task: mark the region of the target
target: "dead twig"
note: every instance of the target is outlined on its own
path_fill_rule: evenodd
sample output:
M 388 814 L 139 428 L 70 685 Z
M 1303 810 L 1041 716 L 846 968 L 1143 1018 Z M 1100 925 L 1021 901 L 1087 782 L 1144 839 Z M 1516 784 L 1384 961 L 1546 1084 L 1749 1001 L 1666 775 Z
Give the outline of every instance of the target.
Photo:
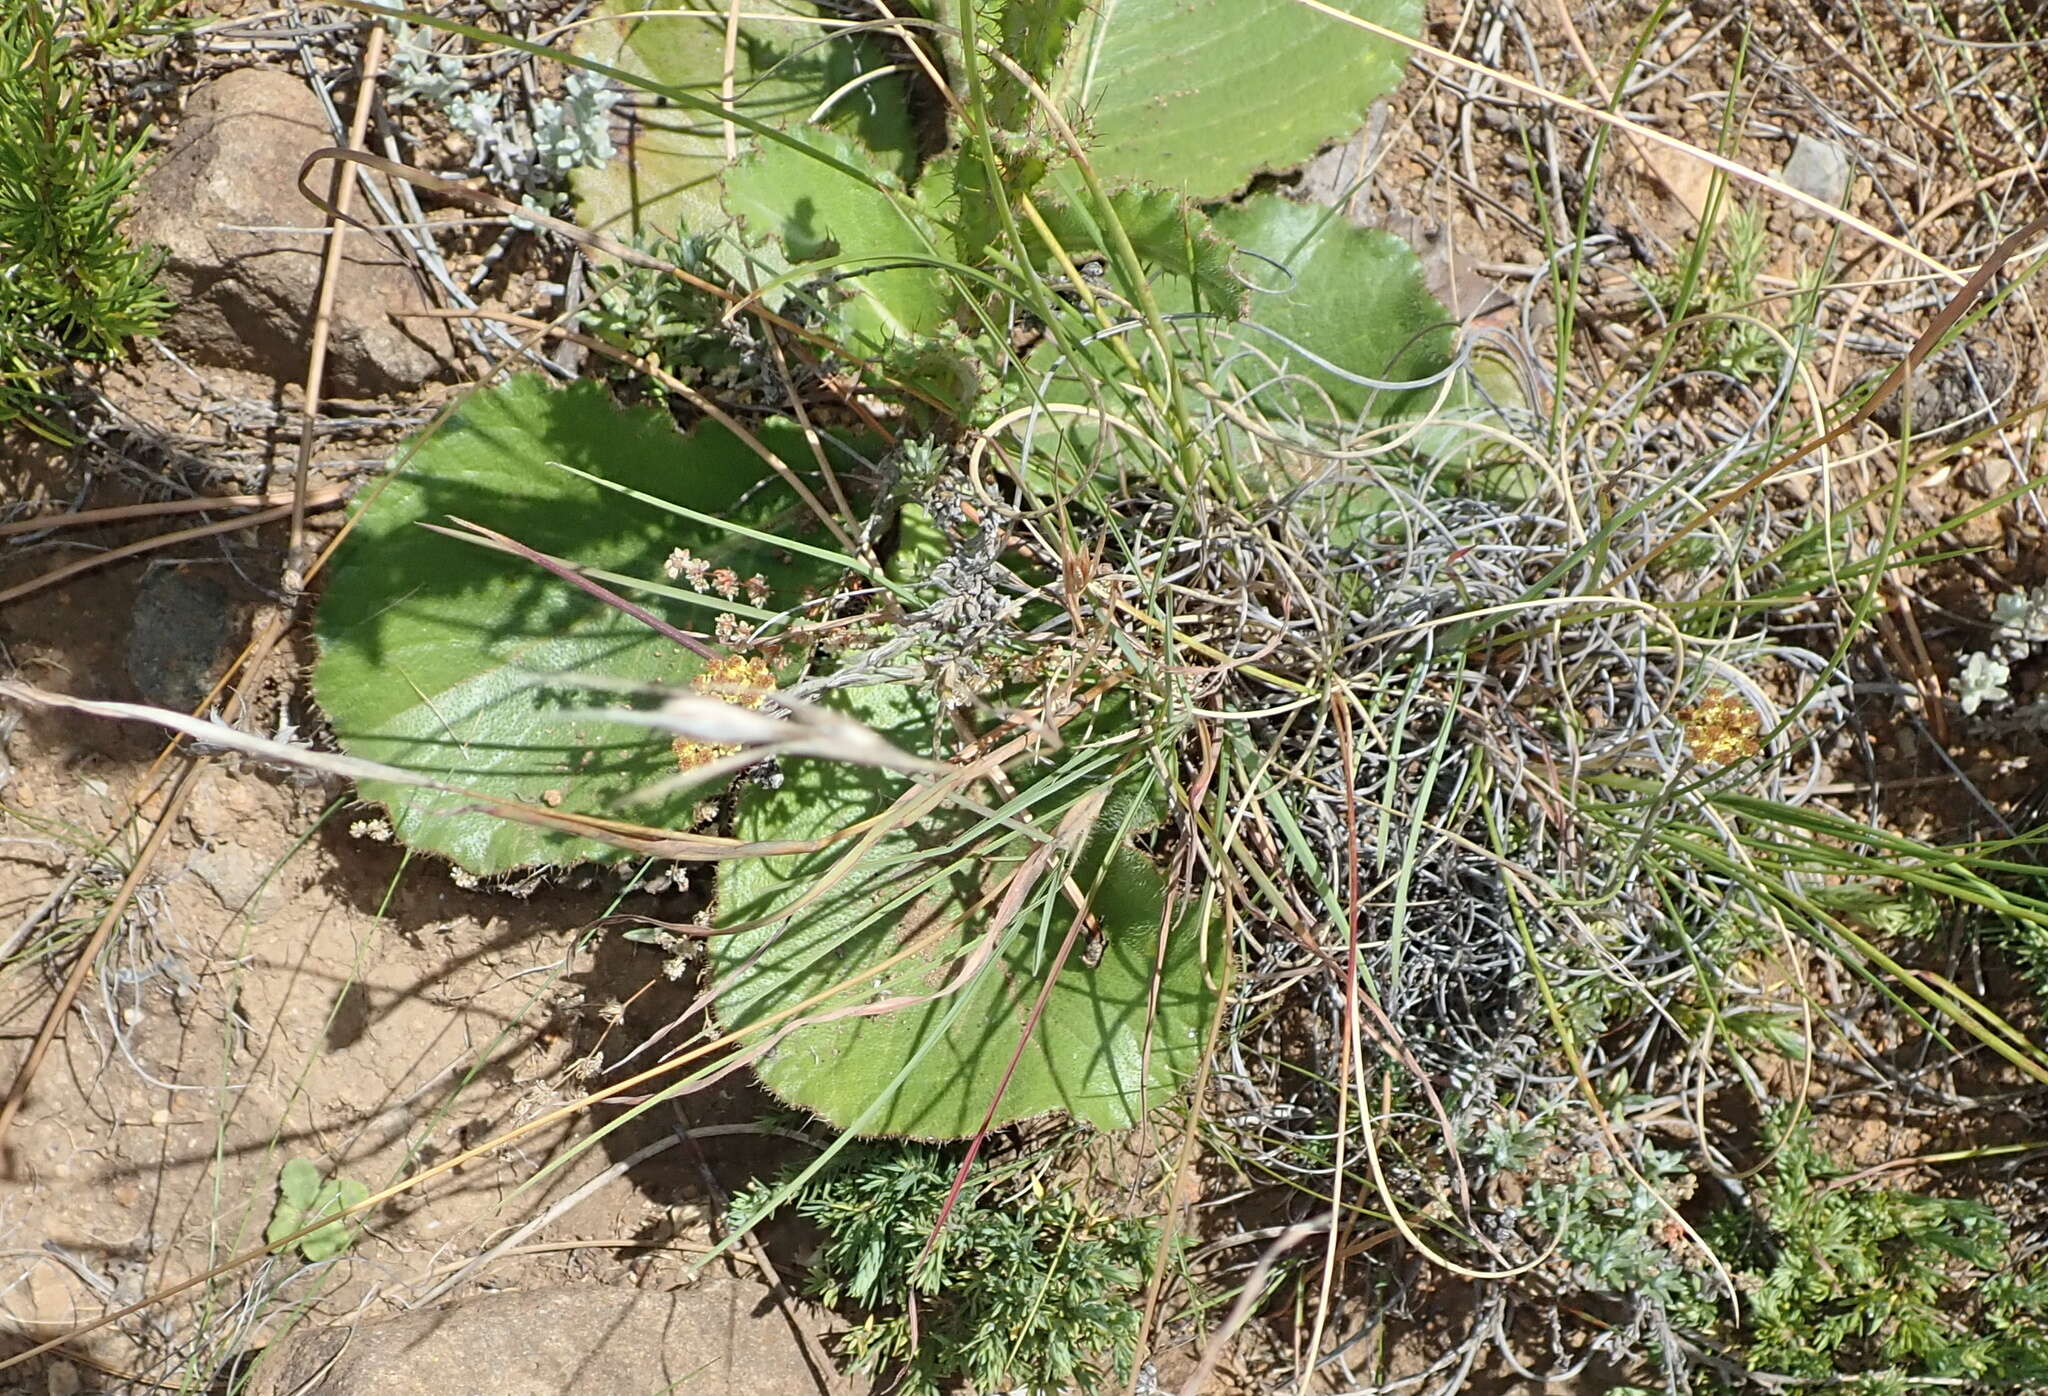
M 260 494 L 213 496 L 79 510 L 0 523 L 0 538 L 68 528 L 113 524 L 160 516 L 220 510 L 272 507 L 291 504 L 295 498 L 292 490 Z M 342 486 L 328 486 L 307 495 L 307 508 L 324 509 L 343 498 Z
M 291 517 L 295 510 L 301 513 L 332 507 L 342 501 L 339 489 L 307 498 L 302 509 L 298 504 L 281 505 L 255 513 L 143 539 L 63 565 L 17 586 L 0 591 L 0 607 L 72 577 L 140 554 L 246 528 L 257 527 Z
M 332 309 L 341 271 L 344 242 L 351 220 L 349 213 L 357 181 L 346 167 L 337 163 L 333 177 L 332 208 L 312 326 L 302 407 L 302 426 L 295 465 L 290 531 L 283 590 L 290 597 L 303 591 L 310 557 L 306 551 L 305 522 L 308 483 L 332 319 Z M 360 148 L 364 142 L 385 40 L 383 25 L 373 22 L 368 36 L 348 140 L 350 148 Z

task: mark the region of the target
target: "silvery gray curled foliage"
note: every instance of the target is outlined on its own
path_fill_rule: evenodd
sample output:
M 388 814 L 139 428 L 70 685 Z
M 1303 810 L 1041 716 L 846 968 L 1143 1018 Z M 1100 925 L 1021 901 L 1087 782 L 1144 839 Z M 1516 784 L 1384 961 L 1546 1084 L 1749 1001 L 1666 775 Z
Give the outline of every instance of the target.
M 398 106 L 420 101 L 429 106 L 446 104 L 463 89 L 462 63 L 458 56 L 435 49 L 424 31 L 410 25 L 397 25 L 392 59 L 387 70 L 393 89 L 393 100 Z
M 541 97 L 527 112 L 506 101 L 505 90 L 476 87 L 464 74 L 461 56 L 435 47 L 421 30 L 401 25 L 390 69 L 394 104 L 441 108 L 452 128 L 472 145 L 468 167 L 502 186 L 542 200 L 549 207 L 573 170 L 605 164 L 617 153 L 611 137 L 611 113 L 623 95 L 600 78 L 576 69 L 564 79 L 562 97 Z
M 1975 716 L 1986 704 L 2002 710 L 2012 697 L 2007 685 L 2011 677 L 2011 667 L 2033 656 L 2048 640 L 2048 582 L 2028 589 L 2004 594 L 1994 599 L 1992 611 L 1993 643 L 1988 649 L 1967 654 L 1954 681 L 1960 707 L 1965 716 Z

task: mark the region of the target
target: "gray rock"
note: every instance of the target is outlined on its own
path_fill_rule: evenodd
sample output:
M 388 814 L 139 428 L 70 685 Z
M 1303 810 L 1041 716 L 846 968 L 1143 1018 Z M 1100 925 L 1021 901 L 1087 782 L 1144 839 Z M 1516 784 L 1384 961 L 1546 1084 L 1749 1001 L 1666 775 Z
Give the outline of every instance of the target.
M 323 227 L 327 217 L 297 191 L 299 166 L 311 151 L 335 143 L 319 102 L 300 79 L 278 69 L 247 67 L 193 89 L 170 148 L 141 180 L 128 231 L 133 240 L 166 249 L 162 278 L 177 308 L 162 334 L 167 343 L 195 362 L 258 372 L 283 383 L 304 377 L 325 239 L 318 233 L 271 231 Z M 331 324 L 325 390 L 333 396 L 357 397 L 409 391 L 435 374 L 450 351 L 445 328 L 433 321 L 395 321 L 391 313 L 428 308 L 414 275 L 399 253 L 358 228 L 348 234 Z M 329 166 L 313 174 L 312 186 L 326 192 Z
M 830 1396 L 855 1389 L 831 1370 L 814 1372 L 764 1285 L 709 1275 L 699 1286 L 667 1294 L 595 1286 L 498 1293 L 388 1319 L 297 1333 L 261 1356 L 252 1388 L 253 1396 L 640 1396 L 671 1390 L 715 1396 Z
M 1802 135 L 1797 137 L 1792 155 L 1785 165 L 1782 176 L 1786 184 L 1822 202 L 1841 207 L 1848 194 L 1853 171 L 1847 152 L 1840 146 L 1828 141 Z
M 207 887 L 227 912 L 246 915 L 258 924 L 270 920 L 283 910 L 296 890 L 286 868 L 281 868 L 273 856 L 256 854 L 232 841 L 219 841 L 193 851 L 183 867 Z
M 127 671 L 146 702 L 182 711 L 191 711 L 209 690 L 221 668 L 232 633 L 233 607 L 227 591 L 212 579 L 182 567 L 152 569 L 137 590 L 126 652 Z
M 2017 372 L 2011 355 L 1997 342 L 1985 335 L 1976 335 L 1951 345 L 1920 364 L 1904 388 L 1879 405 L 1872 419 L 1896 437 L 1904 434 L 1908 424 L 1917 441 L 1943 443 L 1956 441 L 1990 426 L 2001 412 L 2015 384 Z
M 1962 475 L 1965 485 L 1980 495 L 1988 496 L 2003 492 L 2012 482 L 2015 475 L 2014 467 L 2009 458 L 1999 455 L 1990 455 L 1967 466 Z

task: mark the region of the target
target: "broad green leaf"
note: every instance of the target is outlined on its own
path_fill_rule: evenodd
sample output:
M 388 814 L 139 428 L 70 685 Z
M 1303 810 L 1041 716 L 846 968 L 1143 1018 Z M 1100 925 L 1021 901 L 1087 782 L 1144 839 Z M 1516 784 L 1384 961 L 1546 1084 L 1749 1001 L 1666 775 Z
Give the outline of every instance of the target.
M 353 1243 L 353 1225 L 348 1221 L 338 1219 L 299 1239 L 297 1247 L 308 1262 L 317 1263 L 345 1253 Z M 314 1208 L 297 1221 L 300 1226 L 325 1214 L 343 1211 L 360 1203 L 368 1196 L 368 1187 L 355 1179 L 324 1183 Z
M 1118 0 L 1090 6 L 1065 49 L 1054 93 L 1088 134 L 1093 162 L 1106 179 L 1173 183 L 1198 200 L 1220 199 L 1244 187 L 1256 173 L 1299 165 L 1322 144 L 1354 130 L 1372 103 L 1398 83 L 1407 54 L 1402 47 L 1290 0 Z M 1334 7 L 1403 34 L 1419 33 L 1421 0 L 1334 0 Z
M 1426 288 L 1418 256 L 1399 238 L 1379 230 L 1357 228 L 1332 211 L 1266 193 L 1214 210 L 1216 231 L 1237 249 L 1236 269 L 1256 289 L 1251 296 L 1250 322 L 1272 333 L 1240 329 L 1235 337 L 1288 372 L 1306 376 L 1323 388 L 1345 419 L 1388 420 L 1427 410 L 1438 396 L 1438 388 L 1378 389 L 1347 380 L 1344 374 L 1387 382 L 1411 382 L 1442 373 L 1452 360 L 1455 332 L 1449 313 Z M 1318 359 L 1343 372 L 1325 370 Z
M 357 1180 L 328 1180 L 311 1161 L 297 1158 L 284 1164 L 279 1177 L 279 1198 L 265 1233 L 266 1244 L 274 1245 L 322 1216 L 341 1212 L 360 1204 L 370 1194 L 366 1185 Z M 300 1238 L 294 1245 L 307 1261 L 317 1263 L 345 1253 L 353 1242 L 353 1226 L 340 1218 Z
M 305 1159 L 293 1159 L 284 1164 L 280 1172 L 279 1188 L 282 1200 L 301 1211 L 310 1211 L 316 1201 L 323 1179 L 317 1166 Z
M 620 157 L 601 168 L 578 171 L 571 179 L 581 225 L 622 238 L 653 232 L 704 232 L 722 220 L 718 181 L 728 162 L 725 121 L 717 114 L 665 101 L 656 91 L 637 91 L 625 123 Z M 836 33 L 815 21 L 838 15 L 835 7 L 794 0 L 748 0 L 739 29 L 733 83 L 736 113 L 777 130 L 801 127 L 828 97 L 888 62 L 872 35 Z M 678 6 L 657 0 L 606 0 L 600 21 L 582 29 L 578 55 L 642 77 L 653 87 L 679 89 L 707 103 L 722 100 L 727 18 L 715 5 Z M 891 74 L 862 83 L 841 97 L 825 115 L 828 126 L 859 140 L 863 167 L 877 164 L 907 180 L 914 169 L 916 145 L 901 75 Z M 756 148 L 756 137 L 734 130 L 737 155 Z M 692 7 L 704 14 L 674 13 Z
M 945 324 L 956 302 L 949 275 L 930 264 L 950 250 L 944 230 L 885 172 L 877 175 L 878 189 L 798 150 L 778 145 L 762 150 L 732 169 L 726 178 L 726 207 L 772 274 L 813 261 L 819 265 L 815 285 L 831 311 L 838 334 L 849 351 L 873 358 L 934 332 Z M 848 163 L 859 163 L 862 155 L 852 143 L 834 133 L 814 130 L 802 133 L 803 144 Z
M 1013 209 L 1018 195 L 1029 191 L 1045 173 L 1046 162 L 1032 141 L 1017 142 L 1003 132 L 991 132 L 990 151 L 985 152 L 976 141 L 965 137 L 954 148 L 928 162 L 920 173 L 914 196 L 931 219 L 944 228 L 955 257 L 963 266 L 986 267 L 990 250 L 1004 232 L 1002 210 L 1006 204 Z M 991 153 L 997 162 L 993 171 L 985 160 Z
M 997 7 L 995 44 L 1040 84 L 1050 80 L 1068 39 L 1070 30 L 1087 7 L 1084 0 L 1005 0 Z M 1016 101 L 1024 105 L 1031 99 L 1018 83 Z
M 1254 403 L 1270 422 L 1298 421 L 1320 436 L 1333 408 L 1338 428 L 1400 424 L 1410 453 L 1454 470 L 1459 491 L 1523 500 L 1542 485 L 1523 456 L 1498 447 L 1499 410 L 1523 406 L 1520 384 L 1494 360 L 1477 360 L 1456 366 L 1458 332 L 1450 314 L 1427 288 L 1418 258 L 1405 242 L 1380 230 L 1355 227 L 1330 210 L 1263 193 L 1214 211 L 1216 230 L 1237 248 L 1234 266 L 1253 287 L 1246 322 L 1228 330 L 1228 348 L 1240 351 L 1234 386 L 1252 390 Z M 1317 391 L 1302 391 L 1283 380 L 1261 389 L 1255 376 L 1266 373 L 1307 380 Z M 1271 368 L 1256 365 L 1251 355 L 1263 356 Z
M 1209 218 L 1179 195 L 1158 188 L 1124 187 L 1109 192 L 1110 209 L 1149 276 L 1167 273 L 1192 284 L 1199 293 L 1200 308 L 1233 319 L 1244 313 L 1248 297 L 1244 282 L 1231 266 L 1231 245 L 1213 229 Z M 1092 196 L 1068 168 L 1053 183 L 1061 192 L 1038 203 L 1041 216 L 1072 261 L 1090 259 L 1103 263 L 1106 274 L 1116 281 L 1120 270 L 1111 251 L 1114 245 L 1107 219 Z M 1054 264 L 1042 244 L 1034 248 L 1049 275 Z M 1136 288 L 1123 287 L 1126 306 Z
M 946 556 L 948 549 L 946 537 L 925 506 L 913 502 L 904 504 L 899 516 L 897 545 L 887 564 L 890 579 L 907 584 L 922 584 L 928 580 L 932 571 Z
M 1119 351 L 1137 356 L 1153 379 L 1191 375 L 1221 386 L 1246 414 L 1262 416 L 1274 435 L 1343 439 L 1353 428 L 1429 415 L 1437 419 L 1414 442 L 1418 454 L 1447 449 L 1465 439 L 1454 420 L 1470 406 L 1460 383 L 1381 389 L 1356 380 L 1398 384 L 1430 379 L 1451 365 L 1455 332 L 1448 313 L 1427 290 L 1416 256 L 1396 237 L 1355 227 L 1323 209 L 1264 194 L 1202 214 L 1178 213 L 1158 194 L 1129 195 L 1134 244 L 1146 260 L 1153 293 L 1169 320 L 1176 362 L 1163 370 L 1149 336 L 1134 327 L 1068 354 L 1049 341 L 1034 354 L 1033 368 L 1051 375 L 1044 396 L 1056 402 L 1088 403 L 1133 420 L 1148 420 L 1139 383 L 1121 364 Z M 1058 463 L 1058 479 L 1134 459 L 1126 437 L 1102 434 L 1091 417 L 1046 417 L 1033 421 L 1035 458 Z M 1253 451 L 1234 425 L 1225 424 L 1240 460 L 1272 455 L 1269 446 Z M 1059 206 L 1063 241 L 1084 202 Z M 1233 292 L 1247 311 L 1234 319 L 1222 297 Z M 1076 336 L 1095 328 L 1077 321 Z M 1200 248 L 1192 260 L 1179 246 Z M 1120 215 L 1128 196 L 1117 195 Z
M 1086 0 L 981 0 L 977 6 L 978 36 L 984 49 L 1001 51 L 1041 86 L 1048 86 L 1073 26 L 1087 7 Z M 1018 131 L 1033 123 L 1038 104 L 1028 89 L 1007 67 L 984 59 L 979 66 L 989 122 L 997 130 Z M 937 35 L 940 51 L 957 88 L 964 97 L 969 89 L 964 77 L 965 56 L 958 38 L 958 0 L 917 0 L 917 9 L 948 26 Z
M 873 371 L 867 374 L 870 381 L 896 384 L 922 394 L 942 405 L 951 422 L 966 418 L 974 404 L 993 387 L 994 376 L 987 364 L 993 357 L 985 343 L 947 323 L 922 338 L 897 342 L 881 355 Z M 925 431 L 935 430 L 921 401 L 906 404 L 914 422 L 923 422 Z
M 960 1137 L 980 1128 L 1023 1036 L 1023 1027 L 1073 919 L 1073 907 L 1050 870 L 1001 933 L 995 953 L 961 988 L 938 996 L 989 932 L 1003 883 L 1039 845 L 1030 837 L 950 806 L 882 838 L 845 876 L 798 904 L 847 850 L 844 842 L 812 854 L 728 863 L 720 871 L 718 921 L 722 925 L 769 924 L 710 940 L 718 1016 L 728 1030 L 761 1024 L 822 994 L 755 1064 L 760 1079 L 779 1096 L 848 1129 L 931 1138 Z M 1180 907 L 1167 934 L 1155 1012 L 1151 1007 L 1165 901 L 1164 877 L 1129 840 L 1145 823 L 1132 783 L 1111 796 L 1066 872 L 1085 890 L 1103 931 L 1099 961 L 1090 968 L 1085 933 L 1066 963 L 993 1118 L 997 1125 L 1062 1109 L 1105 1128 L 1129 1125 L 1193 1074 L 1211 1009 L 1219 936 Z M 742 838 L 806 838 L 830 833 L 882 811 L 904 789 L 900 779 L 819 761 L 790 761 L 780 790 L 748 789 L 741 794 L 736 829 Z M 1075 802 L 1111 778 L 1107 755 L 1088 756 L 1086 735 L 1074 731 L 1056 763 L 1012 774 L 1028 790 L 1034 826 L 1050 832 Z M 879 685 L 840 694 L 837 703 L 908 750 L 928 750 L 938 713 L 927 691 Z M 853 1011 L 897 997 L 922 1000 L 864 1017 Z M 885 969 L 883 963 L 914 943 L 910 957 Z
M 792 605 L 804 587 L 829 587 L 837 578 L 833 566 L 668 513 L 557 468 L 557 462 L 739 525 L 818 543 L 808 511 L 744 443 L 711 422 L 682 437 L 656 409 L 617 410 L 593 382 L 554 390 L 533 376 L 474 394 L 421 444 L 404 472 L 368 503 L 339 556 L 317 618 L 316 694 L 344 750 L 492 795 L 660 825 L 686 821 L 697 790 L 648 804 L 629 797 L 677 769 L 668 740 L 644 728 L 574 716 L 572 711 L 620 700 L 579 685 L 580 676 L 683 685 L 704 671 L 696 655 L 531 563 L 417 527 L 466 518 L 552 556 L 621 576 L 607 585 L 683 630 L 709 635 L 724 601 L 664 578 L 663 563 L 677 547 L 746 578 L 764 577 L 771 607 Z M 388 806 L 394 831 L 406 844 L 444 854 L 476 874 L 615 856 L 606 846 L 495 818 L 455 796 L 370 782 L 361 793 Z M 772 421 L 758 430 L 763 443 L 795 464 L 811 460 L 796 427 Z

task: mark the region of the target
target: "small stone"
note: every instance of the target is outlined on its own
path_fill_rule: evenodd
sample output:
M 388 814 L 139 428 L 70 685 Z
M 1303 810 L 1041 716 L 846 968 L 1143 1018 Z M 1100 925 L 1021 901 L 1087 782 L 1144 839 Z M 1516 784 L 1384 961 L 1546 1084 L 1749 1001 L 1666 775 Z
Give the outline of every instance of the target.
M 297 892 L 299 886 L 288 865 L 281 868 L 274 857 L 257 854 L 231 839 L 212 847 L 195 850 L 187 860 L 186 869 L 211 890 L 226 912 L 245 914 L 260 922 L 281 910 Z
M 153 1127 L 160 1128 L 166 1127 L 170 1121 L 170 1115 L 167 1109 L 159 1107 L 151 1112 L 150 1122 Z
M 1967 467 L 1963 473 L 1964 483 L 1978 495 L 1989 496 L 2002 492 L 2011 484 L 2014 477 L 2014 468 L 2009 458 L 2002 455 L 1989 455 Z
M 1846 150 L 1834 143 L 1801 134 L 1796 140 L 1793 152 L 1781 173 L 1785 183 L 1819 201 L 1834 206 L 1841 206 L 1847 197 L 1853 172 Z
M 312 151 L 335 143 L 325 113 L 303 80 L 279 68 L 238 69 L 192 90 L 168 152 L 143 176 L 128 230 L 133 241 L 166 249 L 160 279 L 177 309 L 162 331 L 166 342 L 196 363 L 253 371 L 286 383 L 303 380 L 326 239 L 323 229 L 328 216 L 299 193 L 299 166 Z M 330 326 L 325 390 L 332 396 L 355 397 L 411 391 L 435 374 L 450 352 L 446 331 L 437 321 L 395 320 L 392 314 L 429 308 L 405 259 L 379 238 L 353 228 L 346 238 Z M 325 195 L 333 166 L 320 166 L 309 177 L 309 186 Z
M 39 1260 L 27 1266 L 25 1280 L 25 1305 L 18 1302 L 8 1306 L 8 1318 L 30 1336 L 53 1334 L 71 1328 L 81 1321 L 83 1307 L 76 1296 L 68 1270 L 53 1260 Z

